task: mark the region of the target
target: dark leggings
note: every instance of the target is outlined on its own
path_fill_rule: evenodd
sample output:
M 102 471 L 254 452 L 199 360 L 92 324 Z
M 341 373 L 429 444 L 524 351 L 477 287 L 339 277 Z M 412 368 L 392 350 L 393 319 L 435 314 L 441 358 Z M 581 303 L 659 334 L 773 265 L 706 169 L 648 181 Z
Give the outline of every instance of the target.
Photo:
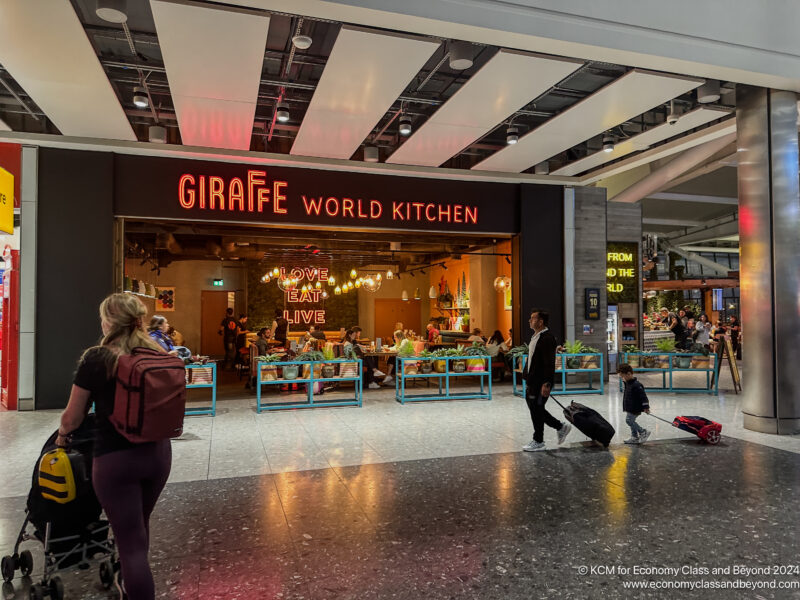
M 112 452 L 96 457 L 93 466 L 93 481 L 96 493 L 111 525 L 120 557 L 125 590 L 129 600 L 151 600 L 155 598 L 155 587 L 148 560 L 149 540 L 149 522 L 150 516 L 169 476 L 172 456 L 170 439 L 149 444 L 145 444 L 129 449 Z

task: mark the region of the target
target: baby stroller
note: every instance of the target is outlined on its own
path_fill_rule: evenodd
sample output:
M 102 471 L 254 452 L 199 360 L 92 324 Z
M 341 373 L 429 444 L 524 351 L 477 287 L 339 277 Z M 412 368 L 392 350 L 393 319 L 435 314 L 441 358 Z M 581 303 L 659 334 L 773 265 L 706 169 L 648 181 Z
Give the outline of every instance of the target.
M 26 517 L 19 534 L 12 555 L 3 556 L 0 568 L 5 587 L 10 585 L 18 569 L 25 578 L 33 572 L 33 557 L 29 550 L 19 551 L 21 543 L 28 540 L 36 540 L 44 546 L 45 564 L 41 582 L 30 584 L 29 600 L 41 600 L 46 597 L 56 600 L 64 599 L 64 588 L 62 580 L 54 573 L 75 565 L 82 569 L 89 568 L 90 561 L 99 561 L 100 580 L 106 589 L 110 589 L 120 568 L 108 522 L 100 519 L 102 510 L 91 483 L 93 441 L 95 425 L 94 415 L 89 415 L 73 434 L 70 448 L 75 486 L 75 499 L 62 503 L 43 497 L 40 484 L 39 459 L 34 469 L 31 489 L 27 498 Z M 55 443 L 57 431 L 47 439 L 40 456 L 56 448 Z M 29 533 L 29 523 L 33 531 Z

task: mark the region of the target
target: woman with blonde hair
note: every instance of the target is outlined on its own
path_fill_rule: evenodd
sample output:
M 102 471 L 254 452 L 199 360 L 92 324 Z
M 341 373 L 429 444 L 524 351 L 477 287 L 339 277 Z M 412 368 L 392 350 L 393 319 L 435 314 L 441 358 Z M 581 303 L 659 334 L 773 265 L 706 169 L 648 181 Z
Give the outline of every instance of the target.
M 164 351 L 148 334 L 143 327 L 147 309 L 135 295 L 118 293 L 108 296 L 101 304 L 99 309 L 103 336 L 99 345 L 86 350 L 79 362 L 68 404 L 62 415 L 56 445 L 68 445 L 70 435 L 82 422 L 93 402 L 95 407 L 97 430 L 94 447 L 93 486 L 111 524 L 120 557 L 126 597 L 132 600 L 152 600 L 155 596 L 155 587 L 148 560 L 149 538 L 149 519 L 171 470 L 171 444 L 169 439 L 144 443 L 131 442 L 116 430 L 109 419 L 114 407 L 117 365 L 120 357 L 131 353 L 135 347 Z

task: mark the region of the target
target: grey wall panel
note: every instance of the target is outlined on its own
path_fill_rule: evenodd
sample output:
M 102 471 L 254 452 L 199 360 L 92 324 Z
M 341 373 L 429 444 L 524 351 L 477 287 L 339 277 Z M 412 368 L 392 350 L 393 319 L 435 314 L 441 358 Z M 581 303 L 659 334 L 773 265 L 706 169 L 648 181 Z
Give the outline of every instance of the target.
M 575 259 L 574 270 L 575 292 L 575 338 L 607 354 L 605 314 L 607 314 L 606 278 L 606 216 L 607 204 L 605 188 L 595 188 L 585 187 L 575 189 Z M 600 320 L 585 320 L 585 288 L 596 288 L 600 290 Z M 587 335 L 583 333 L 585 324 L 592 328 L 594 332 Z
M 607 202 L 607 241 L 634 242 L 638 244 L 638 265 L 642 265 L 642 203 L 629 203 Z M 642 284 L 643 272 L 638 281 L 639 314 L 637 339 L 641 341 L 643 337 L 643 325 L 641 317 L 643 313 Z
M 97 343 L 101 333 L 98 317 L 98 306 L 101 300 L 113 290 L 113 154 L 41 148 L 39 152 L 36 311 L 36 372 L 35 405 L 36 409 L 65 407 L 67 401 L 76 364 L 84 349 Z

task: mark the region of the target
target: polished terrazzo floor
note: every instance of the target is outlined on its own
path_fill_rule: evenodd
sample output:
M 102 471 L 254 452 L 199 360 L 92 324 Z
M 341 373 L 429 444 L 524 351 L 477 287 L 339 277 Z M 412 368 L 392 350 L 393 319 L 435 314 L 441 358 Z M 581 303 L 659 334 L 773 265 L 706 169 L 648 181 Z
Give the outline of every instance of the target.
M 605 395 L 580 399 L 605 414 L 619 430 L 609 451 L 596 448 L 575 432 L 558 450 L 551 432 L 545 437 L 553 451 L 531 455 L 519 452 L 519 446 L 530 439 L 530 425 L 523 401 L 498 387 L 493 402 L 470 401 L 399 406 L 387 389 L 366 394 L 364 408 L 254 414 L 251 399 L 224 400 L 218 417 L 190 419 L 184 439 L 176 440 L 173 476 L 153 516 L 152 563 L 161 598 L 302 598 L 306 599 L 367 598 L 800 598 L 798 575 L 633 575 L 634 568 L 716 568 L 797 564 L 800 545 L 800 438 L 760 435 L 742 429 L 738 396 L 651 395 L 654 410 L 666 416 L 699 413 L 724 423 L 724 440 L 715 448 L 653 419 L 654 440 L 641 448 L 621 445 L 625 432 L 618 391 L 613 381 Z M 32 458 L 58 414 L 0 414 L 0 431 L 7 449 L 0 476 L 11 485 L 0 488 L 0 550 L 9 549 L 21 521 Z M 777 585 L 795 582 L 795 589 L 724 590 L 630 590 L 625 584 L 688 585 L 692 582 L 735 579 Z M 68 572 L 64 577 L 69 598 L 105 599 L 94 570 Z M 28 582 L 16 580 L 16 597 L 23 598 Z M 614 566 L 613 575 L 596 572 Z

